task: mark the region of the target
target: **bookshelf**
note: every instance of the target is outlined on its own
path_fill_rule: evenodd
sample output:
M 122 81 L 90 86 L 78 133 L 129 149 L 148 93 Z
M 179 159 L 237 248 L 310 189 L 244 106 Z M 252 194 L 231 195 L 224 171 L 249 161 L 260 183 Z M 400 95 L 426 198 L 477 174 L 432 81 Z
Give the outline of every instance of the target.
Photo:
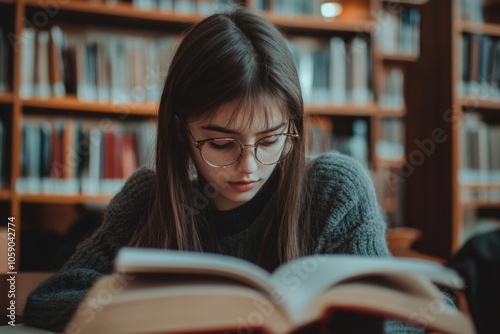
M 359 118 L 367 124 L 367 145 L 370 174 L 382 179 L 376 185 L 388 183 L 384 173 L 395 173 L 403 167 L 405 162 L 405 156 L 390 158 L 378 156 L 376 145 L 383 137 L 383 123 L 387 120 L 398 120 L 406 133 L 400 139 L 405 147 L 408 142 L 408 116 L 419 112 L 417 108 L 409 102 L 409 91 L 414 89 L 413 83 L 405 81 L 401 88 L 405 103 L 396 107 L 380 106 L 379 97 L 385 88 L 381 80 L 387 69 L 400 69 L 406 79 L 409 70 L 418 65 L 421 60 L 419 54 L 387 53 L 379 48 L 376 35 L 378 21 L 376 16 L 391 3 L 392 8 L 408 8 L 420 10 L 420 4 L 414 1 L 356 0 L 345 2 L 344 13 L 336 19 L 325 19 L 319 16 L 307 15 L 287 16 L 267 10 L 260 12 L 281 28 L 288 36 L 315 39 L 329 40 L 333 37 L 339 37 L 348 42 L 356 38 L 367 40 L 371 51 L 369 55 L 371 66 L 368 76 L 372 96 L 368 102 L 358 103 L 351 101 L 340 103 L 306 104 L 306 114 L 331 121 L 337 129 L 337 124 L 351 126 Z M 22 231 L 26 223 L 26 228 L 33 222 L 23 221 L 22 216 L 32 216 L 33 212 L 25 212 L 34 208 L 52 205 L 77 205 L 87 203 L 105 205 L 111 198 L 112 194 L 59 194 L 29 193 L 19 190 L 18 184 L 22 174 L 21 154 L 23 145 L 22 125 L 31 118 L 48 118 L 52 117 L 92 119 L 107 117 L 120 123 L 127 123 L 133 120 L 149 120 L 155 118 L 157 105 L 153 102 L 108 102 L 84 101 L 73 94 L 56 97 L 23 97 L 21 93 L 22 79 L 22 57 L 10 57 L 12 63 L 11 92 L 0 93 L 0 117 L 12 131 L 8 131 L 8 146 L 6 150 L 9 159 L 6 168 L 7 186 L 0 190 L 0 208 L 8 210 L 6 214 L 16 217 L 16 224 L 18 255 L 22 244 Z M 64 26 L 69 23 L 80 23 L 83 30 L 94 27 L 111 27 L 113 31 L 127 30 L 132 23 L 139 33 L 147 35 L 161 33 L 176 34 L 205 16 L 199 13 L 182 13 L 165 10 L 139 10 L 129 2 L 119 2 L 112 5 L 82 0 L 71 0 L 58 3 L 57 12 L 52 18 L 46 10 L 49 0 L 24 0 L 14 1 L 0 0 L 0 12 L 8 10 L 13 20 L 6 20 L 4 28 L 16 36 L 22 36 L 25 22 L 32 23 L 35 16 L 47 18 L 46 24 L 36 28 L 48 29 L 54 25 Z M 380 205 L 388 215 L 395 215 L 391 224 L 406 224 L 406 217 L 402 217 L 402 205 L 408 206 L 402 203 L 401 196 L 407 196 L 399 191 L 396 195 L 393 190 L 391 194 L 380 199 Z M 16 38 L 10 56 L 22 54 L 22 38 Z M 254 6 L 253 1 L 245 1 L 246 6 Z
M 493 84 L 499 80 L 492 76 L 491 64 L 498 62 L 498 56 L 489 55 L 490 61 L 479 57 L 489 52 L 481 52 L 480 45 L 490 52 L 500 36 L 500 23 L 498 9 L 481 7 L 481 1 L 454 1 L 430 2 L 422 6 L 422 36 L 433 35 L 433 39 L 423 40 L 422 52 L 417 63 L 408 70 L 408 74 L 414 79 L 412 83 L 416 89 L 409 97 L 408 105 L 419 113 L 408 113 L 407 122 L 412 126 L 407 126 L 408 136 L 406 143 L 408 155 L 404 168 L 410 176 L 404 200 L 420 204 L 406 206 L 405 221 L 408 226 L 421 228 L 422 237 L 415 245 L 416 249 L 446 259 L 461 247 L 470 236 L 499 226 L 500 210 L 500 189 L 494 175 L 499 167 L 492 162 L 496 159 L 494 144 L 498 142 L 491 137 L 500 121 L 500 102 Z M 432 152 L 427 155 L 423 142 L 429 144 L 433 131 L 442 131 L 442 140 L 432 142 Z M 470 6 L 464 12 L 460 7 L 461 3 Z M 419 142 L 409 141 L 408 138 L 418 138 Z M 424 158 L 419 163 L 418 158 Z M 499 1 L 486 1 L 492 3 Z
M 493 72 L 494 68 L 500 62 L 499 55 L 495 52 L 500 34 L 500 18 L 498 10 L 493 7 L 495 1 L 483 2 L 469 2 L 470 7 L 464 9 L 459 1 L 453 1 L 452 14 L 452 49 L 457 56 L 452 56 L 452 88 L 453 122 L 456 126 L 452 126 L 453 148 L 453 186 L 452 251 L 457 250 L 467 239 L 476 234 L 500 227 L 500 185 L 496 175 L 500 172 L 500 168 L 496 135 L 500 137 L 500 99 L 495 91 L 498 80 Z

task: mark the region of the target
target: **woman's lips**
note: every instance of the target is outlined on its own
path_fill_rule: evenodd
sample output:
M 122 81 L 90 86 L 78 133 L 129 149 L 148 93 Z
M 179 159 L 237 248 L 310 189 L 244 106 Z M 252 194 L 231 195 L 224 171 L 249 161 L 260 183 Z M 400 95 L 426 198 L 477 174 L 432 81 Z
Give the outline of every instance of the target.
M 253 181 L 249 182 L 229 182 L 230 186 L 234 189 L 241 192 L 246 192 L 251 190 L 254 189 L 258 182 L 259 181 Z

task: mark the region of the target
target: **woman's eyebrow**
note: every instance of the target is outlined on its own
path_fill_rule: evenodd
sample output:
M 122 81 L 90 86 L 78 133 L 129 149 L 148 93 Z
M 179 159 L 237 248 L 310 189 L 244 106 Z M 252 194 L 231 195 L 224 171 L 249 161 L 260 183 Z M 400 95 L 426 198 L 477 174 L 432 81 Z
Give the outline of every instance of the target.
M 237 131 L 219 126 L 215 125 L 207 125 L 200 127 L 205 130 L 212 131 L 220 132 L 230 134 L 239 134 Z M 258 132 L 257 135 L 263 134 L 275 131 L 281 128 L 289 122 L 284 122 L 282 123 L 265 130 Z

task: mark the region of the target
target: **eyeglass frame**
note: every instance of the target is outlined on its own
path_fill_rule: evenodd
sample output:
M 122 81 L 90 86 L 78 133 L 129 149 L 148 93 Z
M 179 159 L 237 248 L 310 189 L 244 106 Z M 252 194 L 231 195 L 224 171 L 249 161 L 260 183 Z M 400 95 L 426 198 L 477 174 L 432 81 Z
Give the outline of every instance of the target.
M 212 138 L 201 140 L 196 140 L 192 134 L 187 124 L 182 118 L 175 114 L 175 118 L 179 120 L 185 127 L 196 147 L 199 151 L 202 158 L 205 163 L 210 166 L 216 168 L 226 168 L 232 166 L 240 161 L 243 156 L 244 151 L 245 147 L 254 147 L 254 156 L 256 160 L 260 163 L 264 165 L 273 165 L 278 163 L 284 160 L 289 157 L 294 147 L 293 146 L 289 153 L 275 162 L 271 163 L 265 163 L 260 160 L 257 156 L 257 149 L 260 143 L 267 138 L 273 137 L 279 135 L 284 135 L 291 138 L 293 140 L 297 140 L 300 136 L 297 132 L 296 126 L 293 121 L 289 121 L 288 131 L 290 131 L 291 125 L 295 132 L 295 133 L 288 132 L 265 136 L 258 140 L 252 145 L 247 145 L 237 138 L 233 137 L 220 137 Z M 207 161 L 202 153 L 202 149 L 205 144 L 215 140 L 233 140 L 239 143 L 241 148 L 239 157 L 231 164 L 222 166 L 213 164 Z

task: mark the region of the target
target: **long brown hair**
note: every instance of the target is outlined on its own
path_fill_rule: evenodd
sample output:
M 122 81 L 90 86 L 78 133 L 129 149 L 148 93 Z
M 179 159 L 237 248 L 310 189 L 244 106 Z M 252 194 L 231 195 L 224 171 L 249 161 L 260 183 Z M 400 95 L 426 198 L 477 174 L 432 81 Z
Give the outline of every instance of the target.
M 221 105 L 235 101 L 246 106 L 257 106 L 266 111 L 266 123 L 269 117 L 269 100 L 276 102 L 289 120 L 293 121 L 300 137 L 288 159 L 278 163 L 272 175 L 276 187 L 269 203 L 277 209 L 269 210 L 268 224 L 261 246 L 260 259 L 265 245 L 273 245 L 278 252 L 280 264 L 311 252 L 313 241 L 310 237 L 309 209 L 306 186 L 304 131 L 304 107 L 296 67 L 283 35 L 272 23 L 247 9 L 241 7 L 228 12 L 211 15 L 189 29 L 178 46 L 169 69 L 159 105 L 158 126 L 156 149 L 156 181 L 148 215 L 133 234 L 130 244 L 134 246 L 203 251 L 203 233 L 196 218 L 200 204 L 200 198 L 196 198 L 189 172 L 190 166 L 189 144 L 185 140 L 185 129 L 179 125 L 176 115 L 186 121 L 208 117 Z

